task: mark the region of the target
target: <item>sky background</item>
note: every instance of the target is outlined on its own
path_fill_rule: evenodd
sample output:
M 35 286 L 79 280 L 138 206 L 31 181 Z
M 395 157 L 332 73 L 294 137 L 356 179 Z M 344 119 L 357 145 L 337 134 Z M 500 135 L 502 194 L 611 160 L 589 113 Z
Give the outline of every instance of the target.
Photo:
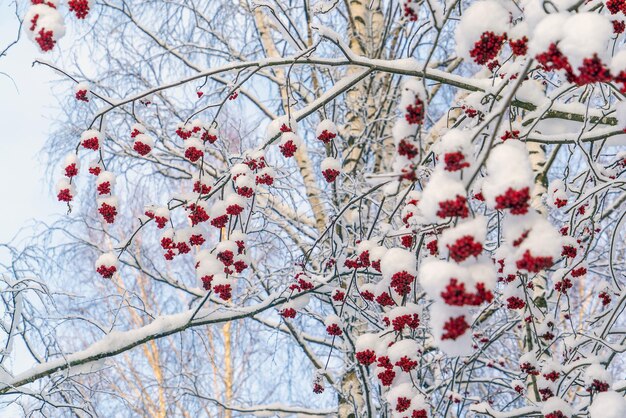
M 23 33 L 20 42 L 9 50 L 7 55 L 0 59 L 0 202 L 0 242 L 6 242 L 12 239 L 22 227 L 32 224 L 33 219 L 49 221 L 54 218 L 53 214 L 62 211 L 62 206 L 57 205 L 52 195 L 51 181 L 45 178 L 45 162 L 39 153 L 51 131 L 50 125 L 58 111 L 58 106 L 51 92 L 50 82 L 56 77 L 49 69 L 39 66 L 32 67 L 32 61 L 41 55 Z M 17 35 L 18 23 L 14 13 L 14 3 L 8 0 L 0 0 L 0 50 L 4 49 Z

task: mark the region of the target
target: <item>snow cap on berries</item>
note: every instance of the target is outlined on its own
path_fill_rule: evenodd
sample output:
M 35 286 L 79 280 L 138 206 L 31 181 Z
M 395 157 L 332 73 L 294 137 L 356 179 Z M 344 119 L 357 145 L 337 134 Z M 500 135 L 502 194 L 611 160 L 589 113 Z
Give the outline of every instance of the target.
M 505 36 L 510 26 L 509 12 L 498 2 L 489 0 L 475 2 L 468 8 L 464 12 L 455 32 L 455 37 L 458 55 L 470 60 L 472 59 L 476 60 L 476 55 L 471 53 L 479 45 L 481 40 L 485 34 L 492 34 L 497 37 L 501 37 Z M 491 51 L 490 60 L 497 57 L 501 45 L 489 45 L 496 50 Z M 480 64 L 485 63 L 476 61 Z
M 412 339 L 404 339 L 396 342 L 388 348 L 387 353 L 390 363 L 398 367 L 403 371 L 408 373 L 417 367 L 418 363 L 417 359 L 420 357 L 420 349 L 418 343 Z
M 554 179 L 548 186 L 548 194 L 547 201 L 548 205 L 554 208 L 560 208 L 566 206 L 568 202 L 568 198 L 563 181 L 559 179 Z
M 117 215 L 118 202 L 117 197 L 111 196 L 109 197 L 101 197 L 97 199 L 98 207 L 98 211 L 102 218 L 106 223 L 110 224 L 114 223 L 115 219 Z
M 70 183 L 69 179 L 64 177 L 59 180 L 56 186 L 57 199 L 62 202 L 68 202 L 68 203 L 72 201 L 76 195 L 76 190 L 75 192 L 74 184 Z
M 88 169 L 89 173 L 95 176 L 98 176 L 104 169 L 104 168 L 101 162 L 97 159 L 90 161 L 90 163 Z
M 340 161 L 336 159 L 331 157 L 327 157 L 322 161 L 321 166 L 321 170 L 323 175 L 325 179 L 328 183 L 334 182 L 341 172 L 341 165 Z
M 297 132 L 297 122 L 296 118 L 292 116 L 290 120 L 285 114 L 284 115 L 273 120 L 268 126 L 266 130 L 266 140 L 270 140 L 285 132 Z
M 326 317 L 324 321 L 324 325 L 326 326 L 326 330 L 329 335 L 336 336 L 341 336 L 343 332 L 341 328 L 342 326 L 342 322 L 340 317 L 333 314 Z
M 438 247 L 440 255 L 444 258 L 450 257 L 457 262 L 462 262 L 469 258 L 474 260 L 482 253 L 487 231 L 487 219 L 482 216 L 478 216 L 471 220 L 458 224 L 454 227 L 446 229 L 438 240 Z
M 426 221 L 434 223 L 438 223 L 444 219 L 452 217 L 459 217 L 464 218 L 469 215 L 465 189 L 462 183 L 458 180 L 452 178 L 441 169 L 436 169 L 433 173 L 422 193 L 421 199 L 418 206 Z
M 554 396 L 545 401 L 542 407 L 541 412 L 544 416 L 552 418 L 570 418 L 573 413 L 572 407 L 566 402 L 562 399 L 558 397 Z M 558 411 L 562 414 L 557 415 Z
M 546 219 L 540 215 L 535 213 L 530 213 L 523 216 L 506 216 L 503 222 L 503 235 L 505 239 L 514 249 L 511 258 L 515 261 L 518 270 L 523 270 L 535 273 L 548 268 L 560 257 L 563 245 L 563 238 L 556 228 Z
M 529 46 L 530 52 L 534 55 L 547 51 L 551 44 L 557 44 L 559 49 L 567 59 L 573 70 L 577 71 L 583 64 L 583 60 L 597 56 L 603 63 L 608 63 L 609 52 L 608 43 L 613 35 L 613 28 L 610 20 L 606 17 L 597 13 L 589 12 L 581 12 L 569 15 L 561 13 L 550 14 L 536 26 Z
M 96 189 L 98 195 L 108 195 L 112 194 L 116 181 L 116 177 L 114 173 L 107 171 L 102 171 L 98 176 L 96 180 Z
M 272 167 L 265 167 L 262 169 L 256 174 L 255 181 L 258 184 L 263 184 L 267 186 L 271 186 L 274 182 L 275 176 L 276 178 L 276 173 Z
M 321 141 L 326 144 L 330 143 L 334 139 L 335 139 L 338 134 L 338 130 L 334 122 L 328 119 L 324 119 L 317 125 L 315 134 L 317 139 Z
M 238 194 L 246 198 L 250 198 L 254 195 L 256 188 L 256 183 L 252 175 L 238 175 L 235 180 L 235 188 Z
M 585 369 L 584 380 L 585 384 L 589 391 L 594 390 L 600 392 L 606 391 L 612 386 L 613 380 L 611 373 L 599 364 L 595 363 L 588 366 L 586 370 Z
M 153 218 L 159 229 L 161 229 L 165 227 L 169 221 L 170 219 L 170 212 L 167 206 L 161 206 L 156 208 L 155 208 L 153 212 Z
M 133 148 L 136 152 L 142 156 L 148 155 L 152 150 L 154 146 L 154 140 L 149 136 L 145 134 L 141 133 L 136 135 L 133 144 Z
M 80 139 L 81 144 L 84 148 L 94 150 L 98 150 L 102 143 L 104 137 L 103 137 L 102 133 L 95 129 L 91 129 L 83 132 Z
M 63 173 L 66 177 L 70 178 L 74 177 L 79 174 L 80 165 L 80 161 L 75 153 L 71 153 L 66 156 L 63 165 Z
M 74 86 L 74 92 L 76 100 L 87 102 L 89 102 L 88 93 L 90 92 L 89 85 L 87 82 L 80 82 Z
M 186 140 L 184 144 L 184 155 L 186 159 L 193 163 L 197 162 L 200 159 L 204 156 L 204 145 L 199 139 L 195 138 L 191 138 Z
M 288 158 L 294 156 L 298 148 L 301 146 L 302 142 L 298 135 L 290 131 L 281 134 L 279 148 L 284 157 Z
M 110 253 L 105 253 L 99 256 L 95 264 L 96 271 L 104 278 L 110 278 L 114 275 L 117 270 L 118 264 L 118 257 L 112 252 L 108 252 Z
M 530 192 L 533 186 L 533 176 L 527 149 L 523 142 L 516 140 L 509 140 L 495 147 L 491 152 L 486 164 L 488 174 L 482 185 L 482 193 L 488 205 L 496 209 L 507 209 L 510 213 L 518 215 L 527 213 L 529 208 Z
M 386 398 L 395 416 L 404 416 L 406 412 L 412 405 L 412 400 L 418 393 L 412 383 L 400 383 L 402 384 L 393 385 L 386 395 Z
M 472 342 L 470 328 L 472 321 L 469 312 L 467 308 L 447 305 L 442 302 L 437 301 L 431 306 L 430 317 L 430 323 L 435 343 L 439 349 L 449 356 L 467 356 L 473 354 Z
M 417 264 L 416 258 L 414 253 L 401 248 L 392 248 L 385 252 L 385 253 L 381 260 L 381 270 L 383 278 L 391 280 L 396 273 L 405 272 L 414 277 L 417 277 L 416 262 Z
M 457 129 L 451 129 L 442 136 L 444 137 L 434 145 L 433 150 L 438 154 L 439 165 L 443 166 L 444 170 L 450 172 L 454 172 L 462 170 L 470 166 L 471 161 L 471 136 L 468 132 Z
M 40 51 L 47 52 L 53 49 L 57 41 L 65 35 L 66 29 L 64 19 L 56 7 L 52 7 L 48 4 L 42 3 L 29 6 L 24 19 L 24 28 L 29 39 L 37 43 Z M 56 4 L 52 2 L 50 4 Z

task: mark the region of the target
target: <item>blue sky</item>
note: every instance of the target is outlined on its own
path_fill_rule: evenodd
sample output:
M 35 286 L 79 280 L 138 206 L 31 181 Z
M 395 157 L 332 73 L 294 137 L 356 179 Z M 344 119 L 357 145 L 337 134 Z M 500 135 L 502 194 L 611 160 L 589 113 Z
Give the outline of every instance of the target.
M 50 130 L 49 126 L 55 115 L 57 104 L 51 93 L 50 81 L 56 76 L 44 67 L 31 67 L 32 61 L 40 55 L 31 42 L 23 36 L 18 44 L 8 51 L 8 55 L 0 58 L 0 169 L 0 214 L 0 242 L 9 241 L 24 226 L 32 219 L 49 220 L 52 214 L 61 210 L 54 200 L 49 186 L 51 182 L 44 178 L 45 170 L 42 159 L 38 155 Z M 16 37 L 18 23 L 13 12 L 13 3 L 6 0 L 0 0 L 0 50 Z

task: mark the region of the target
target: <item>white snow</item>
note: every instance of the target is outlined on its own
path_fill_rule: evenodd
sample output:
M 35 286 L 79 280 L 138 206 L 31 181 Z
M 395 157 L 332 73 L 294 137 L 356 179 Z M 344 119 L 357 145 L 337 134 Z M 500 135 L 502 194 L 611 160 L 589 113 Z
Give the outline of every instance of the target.
M 506 33 L 509 28 L 509 13 L 499 2 L 488 0 L 483 1 L 477 1 L 464 11 L 461 20 L 456 29 L 455 34 L 458 55 L 470 60 L 469 51 L 473 49 L 475 42 L 479 40 L 481 36 L 484 32 L 491 31 L 498 35 Z
M 321 166 L 320 167 L 322 171 L 331 170 L 335 170 L 341 172 L 341 162 L 338 160 L 332 157 L 327 157 L 321 162 Z
M 542 414 L 546 415 L 553 412 L 557 411 L 561 411 L 565 416 L 569 418 L 574 413 L 570 405 L 562 399 L 558 397 L 551 397 L 544 403 L 541 410 Z
M 433 173 L 422 193 L 422 197 L 418 205 L 421 212 L 425 219 L 429 222 L 436 223 L 442 220 L 436 215 L 440 208 L 440 203 L 449 200 L 454 200 L 459 196 L 466 197 L 466 192 L 462 182 L 451 177 L 438 167 Z
M 392 248 L 387 251 L 381 260 L 381 271 L 384 279 L 390 279 L 395 274 L 399 272 L 405 271 L 413 276 L 417 275 L 415 254 L 404 249 L 400 248 Z
M 496 204 L 495 200 L 497 196 L 503 194 L 510 188 L 517 190 L 527 188 L 532 189 L 533 183 L 533 176 L 527 149 L 524 143 L 514 139 L 510 139 L 505 142 L 495 147 L 490 154 L 486 164 L 488 175 L 485 179 L 482 185 L 482 191 L 487 203 L 494 208 Z
M 613 391 L 609 391 L 596 394 L 594 397 L 593 402 L 589 408 L 590 418 L 622 418 L 626 416 L 626 400 L 621 393 Z

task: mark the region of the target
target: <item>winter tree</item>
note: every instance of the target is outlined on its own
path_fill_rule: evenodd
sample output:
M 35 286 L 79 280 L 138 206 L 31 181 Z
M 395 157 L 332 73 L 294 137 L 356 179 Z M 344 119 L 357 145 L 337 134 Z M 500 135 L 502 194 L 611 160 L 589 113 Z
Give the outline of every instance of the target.
M 51 128 L 46 152 L 53 193 L 68 214 L 51 225 L 41 225 L 26 243 L 8 245 L 12 258 L 2 269 L 2 347 L 0 379 L 3 405 L 17 405 L 26 416 L 246 416 L 619 418 L 626 416 L 625 332 L 626 94 L 626 0 L 573 0 L 250 0 L 226 1 L 34 0 L 22 6 L 23 31 L 42 53 L 35 66 L 60 76 L 55 91 L 65 112 Z

